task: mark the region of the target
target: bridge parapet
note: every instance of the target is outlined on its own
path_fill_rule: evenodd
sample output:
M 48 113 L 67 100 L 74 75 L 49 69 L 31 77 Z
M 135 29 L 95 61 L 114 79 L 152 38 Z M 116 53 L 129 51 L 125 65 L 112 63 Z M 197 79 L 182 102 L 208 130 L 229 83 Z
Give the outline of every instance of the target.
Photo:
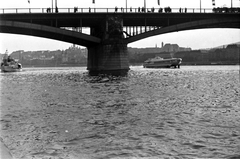
M 72 8 L 0 8 L 0 14 L 25 13 L 229 13 L 240 13 L 240 8 L 200 8 L 171 8 L 167 7 L 163 8 L 140 8 L 142 7 L 134 8 L 85 8 L 79 8 L 76 7 Z

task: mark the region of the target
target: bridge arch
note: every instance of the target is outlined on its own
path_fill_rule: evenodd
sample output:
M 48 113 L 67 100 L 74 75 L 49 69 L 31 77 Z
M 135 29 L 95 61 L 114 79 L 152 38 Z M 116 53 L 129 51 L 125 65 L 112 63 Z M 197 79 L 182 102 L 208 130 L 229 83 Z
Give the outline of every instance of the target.
M 76 44 L 83 46 L 88 46 L 100 43 L 102 39 L 78 32 L 67 30 L 62 29 L 43 25 L 35 24 L 21 22 L 11 21 L 0 20 L 0 32 L 3 33 L 21 34 L 26 35 L 34 36 L 58 40 L 71 43 Z
M 160 28 L 143 33 L 127 38 L 125 39 L 126 43 L 130 43 L 146 38 L 154 36 L 163 34 L 168 33 L 179 31 L 190 30 L 198 29 L 217 28 L 240 28 L 240 20 L 239 18 L 231 19 L 226 18 L 224 19 L 211 19 L 195 21 L 185 23 L 174 25 L 169 26 Z

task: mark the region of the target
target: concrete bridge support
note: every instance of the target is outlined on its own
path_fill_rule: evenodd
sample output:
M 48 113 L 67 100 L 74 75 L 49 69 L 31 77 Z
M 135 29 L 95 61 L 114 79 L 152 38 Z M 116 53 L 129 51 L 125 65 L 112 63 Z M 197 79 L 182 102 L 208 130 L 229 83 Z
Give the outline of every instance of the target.
M 129 61 L 127 49 L 127 43 L 124 42 L 123 29 L 123 25 L 122 21 L 123 21 L 121 17 L 107 17 L 105 22 L 104 22 L 98 26 L 94 27 L 91 28 L 91 35 L 96 36 L 102 39 L 101 43 L 93 46 L 89 46 L 88 49 L 88 64 L 87 69 L 89 70 L 89 74 L 92 75 L 104 74 L 115 75 L 126 75 L 129 69 Z

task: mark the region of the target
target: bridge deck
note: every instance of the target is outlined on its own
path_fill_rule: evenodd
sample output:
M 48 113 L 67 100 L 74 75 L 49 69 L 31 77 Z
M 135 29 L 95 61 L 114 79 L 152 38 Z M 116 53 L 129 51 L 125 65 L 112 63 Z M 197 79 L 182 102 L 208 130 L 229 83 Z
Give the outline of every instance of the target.
M 240 14 L 238 7 L 237 12 L 229 11 L 222 12 L 216 11 L 197 13 L 193 10 L 193 12 L 160 12 L 153 11 L 147 12 L 146 11 L 134 12 L 115 11 L 113 10 L 105 12 L 86 12 L 84 9 L 80 12 L 61 12 L 61 10 L 57 13 L 45 12 L 45 9 L 42 9 L 42 12 L 32 12 L 31 8 L 29 12 L 23 13 L 16 9 L 16 13 L 6 13 L 4 9 L 0 16 L 0 32 L 30 35 L 54 39 L 73 43 L 85 46 L 92 45 L 102 42 L 101 41 L 100 37 L 96 37 L 93 34 L 89 35 L 82 33 L 82 27 L 88 27 L 93 28 L 105 23 L 108 16 L 112 17 L 119 16 L 121 17 L 123 24 L 123 31 L 125 34 L 125 43 L 130 43 L 148 37 L 167 33 L 171 32 L 195 29 L 212 28 L 240 28 L 240 21 L 239 16 Z M 230 8 L 235 10 L 236 8 Z
M 17 13 L 19 14 L 11 13 L 7 14 L 0 14 L 0 20 L 13 21 L 31 23 L 49 26 L 60 27 L 93 27 L 99 25 L 102 21 L 102 20 L 108 16 L 121 16 L 123 19 L 123 26 L 156 26 L 161 27 L 179 24 L 180 23 L 184 23 L 192 21 L 197 21 L 205 19 L 228 18 L 239 18 L 239 13 L 181 13 L 55 13 L 57 14 L 49 13 Z

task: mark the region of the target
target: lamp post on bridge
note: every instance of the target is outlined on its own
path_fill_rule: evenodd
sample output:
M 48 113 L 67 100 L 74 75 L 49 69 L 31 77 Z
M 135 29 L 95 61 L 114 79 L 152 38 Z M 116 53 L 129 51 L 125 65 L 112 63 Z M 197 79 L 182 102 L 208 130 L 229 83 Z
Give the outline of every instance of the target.
M 52 1 L 52 11 L 53 13 L 54 5 L 54 4 L 53 0 Z M 57 0 L 55 0 L 55 9 L 57 9 Z
M 55 13 L 58 13 L 57 0 L 55 0 Z M 52 8 L 52 10 L 53 10 L 53 9 Z
M 201 12 L 201 0 L 200 1 L 200 14 Z
M 54 4 L 53 0 L 52 1 L 52 12 L 55 12 L 53 11 L 54 9 Z M 57 0 L 55 0 L 55 10 L 57 7 Z
M 127 0 L 126 1 L 126 13 L 127 11 Z

